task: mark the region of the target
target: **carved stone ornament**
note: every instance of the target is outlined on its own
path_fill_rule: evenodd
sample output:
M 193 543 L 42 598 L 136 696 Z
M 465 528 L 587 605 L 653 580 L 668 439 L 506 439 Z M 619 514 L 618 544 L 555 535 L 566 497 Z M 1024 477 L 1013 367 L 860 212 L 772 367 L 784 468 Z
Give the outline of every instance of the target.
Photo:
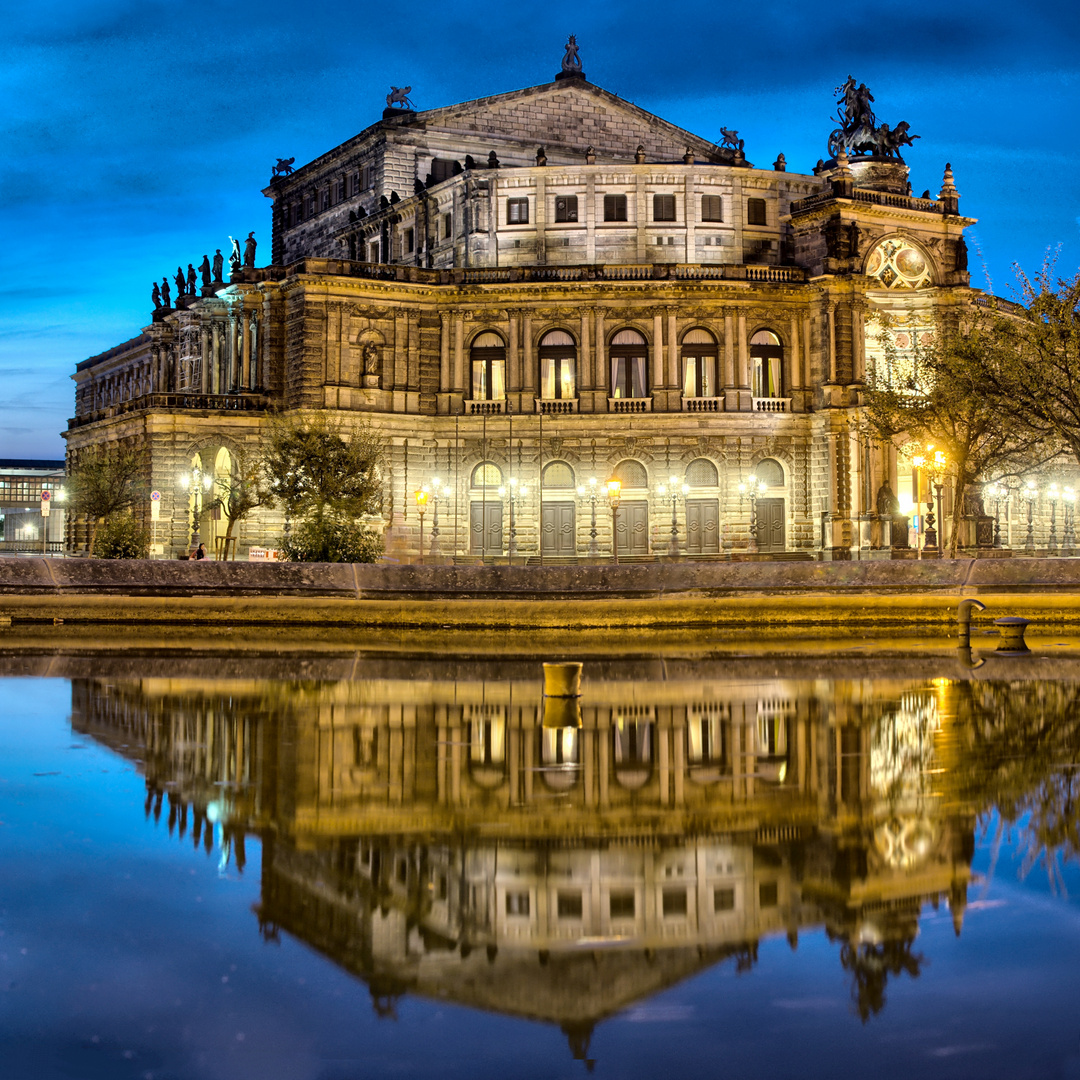
M 561 458 L 562 454 L 564 439 L 560 436 L 556 436 L 548 439 L 548 446 L 550 453 L 553 458 Z
M 381 371 L 381 351 L 379 345 L 373 341 L 367 341 L 362 348 L 362 367 L 364 375 L 378 375 Z

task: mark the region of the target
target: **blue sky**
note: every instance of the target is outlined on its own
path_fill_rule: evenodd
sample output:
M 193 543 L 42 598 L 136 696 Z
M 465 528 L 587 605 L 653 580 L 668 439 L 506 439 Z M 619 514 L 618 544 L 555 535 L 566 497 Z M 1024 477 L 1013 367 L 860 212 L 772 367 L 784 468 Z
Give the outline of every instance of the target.
M 979 252 L 998 294 L 1010 295 L 1013 261 L 1032 271 L 1060 244 L 1058 269 L 1069 275 L 1080 265 L 1080 149 L 1073 133 L 1080 88 L 1080 17 L 1073 2 L 955 2 L 948 5 L 843 5 L 823 15 L 821 6 L 768 0 L 739 6 L 692 0 L 670 8 L 630 1 L 560 7 L 520 2 L 509 8 L 355 3 L 312 7 L 269 0 L 255 6 L 212 0 L 166 3 L 161 0 L 43 0 L 6 8 L 0 68 L 5 106 L 0 121 L 5 159 L 0 184 L 0 457 L 59 457 L 72 404 L 74 364 L 135 335 L 149 320 L 151 283 L 254 228 L 261 262 L 269 256 L 269 202 L 260 194 L 276 158 L 294 156 L 298 166 L 378 120 L 389 85 L 409 85 L 421 110 L 551 80 L 568 33 L 576 33 L 589 80 L 711 140 L 722 126 L 739 129 L 749 161 L 768 166 L 782 150 L 792 170 L 808 171 L 825 152 L 836 88 L 849 73 L 871 86 L 882 121 L 908 120 L 920 139 L 906 155 L 915 192 L 939 190 L 944 163 L 952 161 L 963 213 L 980 218 L 973 231 L 972 282 L 985 285 Z

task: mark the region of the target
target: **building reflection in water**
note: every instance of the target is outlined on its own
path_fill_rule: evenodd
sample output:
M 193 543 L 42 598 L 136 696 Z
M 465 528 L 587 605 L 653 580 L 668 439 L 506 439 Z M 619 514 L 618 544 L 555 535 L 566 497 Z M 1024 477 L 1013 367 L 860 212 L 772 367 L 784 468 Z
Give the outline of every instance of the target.
M 762 939 L 824 927 L 851 979 L 853 1007 L 864 1021 L 884 1007 L 889 978 L 918 976 L 924 957 L 914 948 L 924 905 L 947 906 L 958 936 L 963 924 L 977 819 L 996 804 L 1006 818 L 1032 813 L 1031 860 L 1047 862 L 1076 853 L 1075 772 L 1055 768 L 1075 755 L 1080 696 L 1076 684 L 927 681 L 675 678 L 653 681 L 586 671 L 581 711 L 560 727 L 544 716 L 540 677 L 530 664 L 488 680 L 472 665 L 453 678 L 364 677 L 342 682 L 84 679 L 73 682 L 73 726 L 143 763 L 147 788 L 146 812 L 192 842 L 243 868 L 245 834 L 263 837 L 261 931 L 272 940 L 284 929 L 366 981 L 379 1014 L 393 1015 L 397 998 L 409 992 L 557 1024 L 583 1059 L 595 1023 L 721 960 L 749 969 Z

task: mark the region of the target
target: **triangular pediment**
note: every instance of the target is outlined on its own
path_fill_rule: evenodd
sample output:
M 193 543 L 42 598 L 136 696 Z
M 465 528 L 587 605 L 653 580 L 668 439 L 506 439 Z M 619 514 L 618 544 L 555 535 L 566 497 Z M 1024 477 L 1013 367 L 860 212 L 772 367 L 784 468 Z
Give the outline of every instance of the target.
M 726 161 L 731 151 L 720 151 L 715 144 L 662 119 L 601 88 L 579 79 L 569 79 L 417 113 L 413 122 L 429 133 L 438 133 L 473 141 L 481 134 L 487 144 L 510 143 L 534 149 L 539 146 L 580 155 L 590 145 L 599 158 L 633 160 L 637 146 L 643 146 L 648 161 L 680 160 L 689 147 L 698 160 Z

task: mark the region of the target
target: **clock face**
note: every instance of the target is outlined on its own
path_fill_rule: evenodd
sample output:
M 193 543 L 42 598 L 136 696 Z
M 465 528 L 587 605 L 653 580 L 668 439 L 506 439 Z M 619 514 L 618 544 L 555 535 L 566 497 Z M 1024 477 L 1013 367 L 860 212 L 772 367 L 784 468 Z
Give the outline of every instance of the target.
M 923 288 L 932 284 L 929 262 L 923 252 L 905 240 L 890 239 L 884 241 L 875 248 L 869 257 L 865 273 L 869 277 L 877 279 L 883 287 L 894 290 Z

